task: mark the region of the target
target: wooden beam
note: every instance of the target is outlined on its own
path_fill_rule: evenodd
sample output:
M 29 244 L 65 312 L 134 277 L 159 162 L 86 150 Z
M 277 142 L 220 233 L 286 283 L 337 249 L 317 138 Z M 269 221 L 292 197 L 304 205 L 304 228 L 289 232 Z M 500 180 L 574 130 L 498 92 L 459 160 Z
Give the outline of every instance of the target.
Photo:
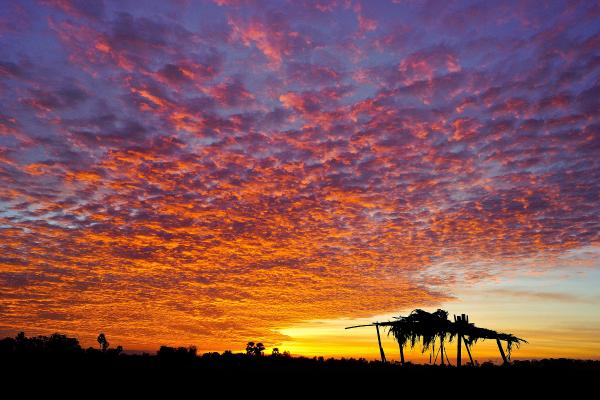
M 500 341 L 497 337 L 496 339 L 497 345 L 499 349 L 501 356 L 505 365 L 508 364 L 508 360 L 507 359 Z
M 359 325 L 347 327 L 344 329 L 350 329 L 362 327 L 366 327 L 375 325 L 377 324 L 372 323 L 370 324 Z
M 381 359 L 381 360 L 384 364 L 386 361 L 385 355 L 384 352 L 381 341 L 379 328 L 379 324 L 375 324 L 377 335 L 378 343 L 380 351 Z
M 466 323 L 467 317 L 464 313 L 458 316 L 454 316 L 454 321 L 457 328 L 457 367 L 461 367 L 462 361 L 462 348 L 463 330 Z
M 474 366 L 474 363 L 469 346 L 466 340 L 467 339 L 463 337 L 463 342 L 464 340 L 465 347 L 467 351 L 471 364 Z

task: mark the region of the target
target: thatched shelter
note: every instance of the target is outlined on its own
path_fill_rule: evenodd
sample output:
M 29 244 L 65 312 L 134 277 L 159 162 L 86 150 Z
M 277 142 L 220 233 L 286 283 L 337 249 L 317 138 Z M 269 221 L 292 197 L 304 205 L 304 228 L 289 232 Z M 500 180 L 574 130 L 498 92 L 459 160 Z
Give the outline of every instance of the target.
M 348 327 L 346 329 L 368 326 L 376 326 L 378 341 L 382 362 L 386 362 L 385 355 L 381 342 L 379 327 L 388 328 L 388 334 L 392 334 L 399 345 L 401 363 L 404 364 L 404 348 L 409 344 L 412 349 L 420 341 L 423 353 L 430 348 L 434 363 L 436 362 L 439 354 L 441 364 L 444 365 L 444 357 L 450 365 L 445 346 L 445 341 L 452 342 L 455 337 L 457 338 L 457 366 L 461 366 L 461 353 L 463 341 L 472 364 L 471 346 L 478 341 L 490 339 L 495 340 L 504 363 L 508 365 L 513 346 L 519 347 L 520 343 L 528 343 L 523 339 L 510 334 L 497 332 L 489 329 L 477 327 L 468 321 L 468 317 L 464 313 L 460 316 L 454 316 L 454 321 L 449 320 L 447 311 L 439 309 L 432 313 L 419 309 L 415 309 L 407 316 L 394 317 L 394 321 L 376 322 L 371 324 Z M 435 341 L 439 342 L 438 353 L 435 352 Z M 502 346 L 501 341 L 506 342 L 506 354 Z

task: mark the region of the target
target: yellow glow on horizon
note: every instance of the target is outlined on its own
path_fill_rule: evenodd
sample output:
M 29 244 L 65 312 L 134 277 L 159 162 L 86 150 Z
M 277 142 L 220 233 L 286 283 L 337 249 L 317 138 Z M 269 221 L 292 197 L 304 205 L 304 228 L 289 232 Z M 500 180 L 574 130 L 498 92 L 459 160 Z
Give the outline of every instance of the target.
M 299 327 L 284 329 L 280 332 L 290 336 L 290 340 L 282 342 L 279 346 L 280 351 L 290 351 L 291 355 L 300 356 L 344 357 L 365 358 L 371 360 L 379 360 L 380 356 L 375 327 L 367 327 L 348 330 L 343 330 L 348 321 L 344 320 L 311 322 Z M 522 331 L 522 336 L 528 338 L 530 342 L 512 350 L 512 359 L 553 358 L 567 358 L 600 359 L 598 351 L 600 347 L 600 339 L 593 335 L 568 332 L 548 332 Z M 480 363 L 490 360 L 496 362 L 501 358 L 495 341 L 478 341 L 472 348 L 472 357 Z M 382 343 L 387 361 L 399 361 L 399 351 L 397 343 L 381 327 L 380 332 Z M 405 348 L 405 360 L 415 363 L 429 363 L 430 349 L 422 354 L 420 344 L 416 344 L 415 349 Z M 444 344 L 452 365 L 456 360 L 456 338 L 454 341 Z M 468 361 L 468 355 L 463 345 L 462 355 L 464 363 Z
M 597 334 L 597 328 L 591 321 L 588 329 L 563 329 L 550 327 L 544 315 L 527 319 L 509 321 L 500 313 L 494 312 L 493 302 L 486 305 L 494 314 L 481 313 L 475 305 L 460 302 L 446 304 L 441 308 L 450 309 L 450 319 L 453 310 L 465 308 L 473 311 L 471 321 L 477 325 L 515 334 L 529 341 L 518 348 L 513 348 L 511 359 L 553 358 L 562 358 L 600 359 L 600 339 Z M 347 330 L 344 327 L 366 324 L 377 321 L 391 320 L 394 314 L 385 314 L 370 318 L 354 319 L 339 319 L 311 321 L 281 330 L 289 339 L 281 343 L 279 347 L 281 351 L 290 351 L 292 355 L 365 358 L 378 361 L 380 357 L 375 327 L 364 327 Z M 496 362 L 501 358 L 495 341 L 478 341 L 472 348 L 472 357 L 480 363 L 490 360 Z M 399 361 L 399 350 L 396 341 L 381 327 L 380 336 L 387 361 Z M 429 363 L 430 349 L 422 354 L 420 343 L 413 349 L 405 348 L 405 360 L 417 363 Z M 453 340 L 445 345 L 450 360 L 453 365 L 456 360 L 457 342 Z M 468 361 L 468 355 L 463 345 L 462 355 L 463 363 Z M 511 307 L 507 307 L 506 313 L 515 312 Z M 408 311 L 400 313 L 405 316 Z

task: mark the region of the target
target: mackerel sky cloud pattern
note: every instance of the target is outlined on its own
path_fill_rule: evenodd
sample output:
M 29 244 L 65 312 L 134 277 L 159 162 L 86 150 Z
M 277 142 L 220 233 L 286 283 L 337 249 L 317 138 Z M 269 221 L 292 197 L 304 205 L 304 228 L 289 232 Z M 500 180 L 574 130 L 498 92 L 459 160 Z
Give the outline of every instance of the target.
M 178 1 L 168 2 L 48 0 L 37 2 L 2 2 L 0 14 L 0 332 L 8 334 L 17 330 L 74 332 L 86 339 L 101 330 L 115 333 L 122 343 L 140 347 L 191 343 L 222 350 L 258 336 L 273 344 L 285 338 L 278 330 L 304 320 L 362 316 L 436 304 L 452 297 L 455 282 L 475 284 L 484 279 L 535 266 L 518 260 L 550 260 L 572 251 L 600 244 L 600 3 L 593 1 L 458 1 L 305 1 Z

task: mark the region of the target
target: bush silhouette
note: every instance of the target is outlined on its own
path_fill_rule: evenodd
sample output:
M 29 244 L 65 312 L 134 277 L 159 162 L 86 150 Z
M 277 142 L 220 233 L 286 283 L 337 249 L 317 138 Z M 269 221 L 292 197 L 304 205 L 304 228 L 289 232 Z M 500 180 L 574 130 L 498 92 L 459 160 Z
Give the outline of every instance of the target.
M 158 358 L 162 360 L 171 361 L 175 361 L 192 360 L 197 358 L 197 350 L 195 346 L 185 347 L 179 347 L 161 346 L 157 353 Z
M 55 333 L 49 336 L 39 336 L 29 338 L 25 336 L 24 332 L 20 332 L 15 338 L 6 338 L 0 341 L 0 351 L 4 354 L 12 354 L 10 353 L 25 355 L 33 354 L 62 355 L 69 355 L 84 353 L 77 339 L 68 337 L 63 334 Z

